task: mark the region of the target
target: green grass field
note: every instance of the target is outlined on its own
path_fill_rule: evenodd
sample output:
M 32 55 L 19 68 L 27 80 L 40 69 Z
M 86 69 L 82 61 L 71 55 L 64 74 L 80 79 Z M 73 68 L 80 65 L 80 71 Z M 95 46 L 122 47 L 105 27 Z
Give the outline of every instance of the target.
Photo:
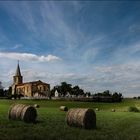
M 47 140 L 140 140 L 140 113 L 127 112 L 127 108 L 130 106 L 137 106 L 140 110 L 140 100 L 126 99 L 121 103 L 103 103 L 81 102 L 71 102 L 57 101 L 53 101 L 41 100 L 43 101 L 35 100 L 0 100 L 0 140 L 25 140 L 29 139 L 42 140 L 40 139 Z M 96 112 L 97 120 L 97 129 L 88 130 L 77 128 L 70 127 L 66 125 L 65 119 L 66 113 L 58 110 L 61 105 L 65 105 L 69 108 L 83 107 L 94 108 L 99 108 L 101 111 Z M 11 104 L 18 103 L 30 104 L 32 105 L 36 103 L 40 105 L 40 108 L 37 109 L 38 115 L 38 123 L 34 124 L 28 124 L 21 121 L 16 121 L 8 120 L 7 115 L 8 110 Z M 111 112 L 112 108 L 116 109 L 116 112 Z

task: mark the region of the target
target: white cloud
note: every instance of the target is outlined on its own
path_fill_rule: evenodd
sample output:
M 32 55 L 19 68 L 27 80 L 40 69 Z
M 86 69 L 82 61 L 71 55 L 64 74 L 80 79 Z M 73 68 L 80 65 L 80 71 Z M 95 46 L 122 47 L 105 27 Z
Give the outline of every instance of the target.
M 73 4 L 74 10 L 74 15 L 78 15 L 79 18 L 76 21 L 74 25 L 66 19 L 73 18 L 72 11 L 67 15 L 67 11 L 63 11 L 62 5 L 52 1 L 46 2 L 45 0 L 33 5 L 28 2 L 22 2 L 17 4 L 12 2 L 9 2 L 5 4 L 6 11 L 8 12 L 14 24 L 18 27 L 22 24 L 26 27 L 22 29 L 20 26 L 20 33 L 24 38 L 27 45 L 31 43 L 34 48 L 39 47 L 40 42 L 50 41 L 49 43 L 54 53 L 60 52 L 59 56 L 60 55 L 64 57 L 66 61 L 62 64 L 57 63 L 57 64 L 48 63 L 46 66 L 44 63 L 30 63 L 31 61 L 36 62 L 48 62 L 60 60 L 60 58 L 56 56 L 51 55 L 43 56 L 45 55 L 39 56 L 32 53 L 5 53 L 3 48 L 0 47 L 1 52 L 0 53 L 1 62 L 0 65 L 1 70 L 0 73 L 0 77 L 4 85 L 10 85 L 12 82 L 12 76 L 15 74 L 16 64 L 15 60 L 23 60 L 28 62 L 21 62 L 21 70 L 25 81 L 39 80 L 39 79 L 47 82 L 51 84 L 51 86 L 58 84 L 63 81 L 66 81 L 74 85 L 79 85 L 85 89 L 92 91 L 102 91 L 107 89 L 115 91 L 118 90 L 126 95 L 131 94 L 131 95 L 139 93 L 140 89 L 140 70 L 139 72 L 140 62 L 139 64 L 134 61 L 134 54 L 140 51 L 140 42 L 133 45 L 126 46 L 120 41 L 120 46 L 115 46 L 114 42 L 114 41 L 109 38 L 113 36 L 119 35 L 121 31 L 114 32 L 106 34 L 98 33 L 97 34 L 95 29 L 95 35 L 90 34 L 90 28 L 86 31 L 83 27 L 91 27 L 85 23 L 85 18 L 81 13 L 80 15 L 82 9 L 85 5 L 80 2 L 74 1 L 68 3 L 62 2 L 66 6 Z M 105 62 L 106 66 L 97 65 L 93 60 L 90 64 L 90 60 L 98 59 L 102 59 L 104 55 L 102 53 L 107 48 L 109 48 L 105 46 L 114 46 L 117 48 L 112 53 L 111 62 L 115 64 L 115 62 L 120 62 L 120 65 L 115 65 L 111 66 Z M 4 42 L 8 42 L 6 37 L 2 29 L 0 27 L 0 34 L 2 37 L 0 40 L 1 44 Z M 139 31 L 139 26 L 134 25 L 129 28 L 130 32 Z M 22 46 L 18 44 L 11 49 L 17 49 Z M 42 47 L 43 52 L 47 51 L 47 48 L 43 49 Z M 130 65 L 130 59 L 134 62 Z M 25 34 L 26 31 L 30 34 Z M 98 55 L 101 53 L 100 58 Z M 11 71 L 8 75 L 8 73 L 11 69 Z M 123 63 L 127 63 L 124 65 Z M 28 48 L 24 49 L 27 50 Z M 123 30 L 122 33 L 123 36 Z
M 125 64 L 100 66 L 101 65 L 95 66 L 94 65 L 90 71 L 90 69 L 85 72 L 75 71 L 78 69 L 79 65 L 77 67 L 73 66 L 70 67 L 74 68 L 74 71 L 69 70 L 67 65 L 64 64 L 60 66 L 60 64 L 56 63 L 55 65 L 51 63 L 49 63 L 46 65 L 42 64 L 44 63 L 40 63 L 20 62 L 21 72 L 23 76 L 24 82 L 37 80 L 41 80 L 50 84 L 51 88 L 56 85 L 60 84 L 63 80 L 73 85 L 78 85 L 86 91 L 90 91 L 94 93 L 97 92 L 101 92 L 108 89 L 113 92 L 115 91 L 120 92 L 126 97 L 131 96 L 139 96 L 140 86 L 140 77 L 139 72 L 140 74 L 139 66 L 140 68 L 140 63 L 138 62 Z M 16 65 L 17 65 L 15 61 L 11 59 L 6 59 L 5 62 L 9 61 L 8 65 L 2 64 L 0 64 L 0 68 L 1 66 L 5 69 L 1 70 L 1 71 L 0 75 L 2 83 L 3 86 L 6 87 L 10 86 L 12 83 L 13 76 L 15 73 L 16 69 Z M 3 57 L 2 60 L 4 59 Z
M 27 53 L 23 53 L 11 52 L 13 53 L 9 52 L 8 53 L 6 52 L 0 52 L 0 57 L 2 58 L 6 58 L 19 60 L 28 61 L 32 61 L 45 62 L 49 62 L 53 61 L 62 60 L 58 57 L 50 54 L 46 56 L 42 55 L 43 56 L 39 56 L 35 54 Z

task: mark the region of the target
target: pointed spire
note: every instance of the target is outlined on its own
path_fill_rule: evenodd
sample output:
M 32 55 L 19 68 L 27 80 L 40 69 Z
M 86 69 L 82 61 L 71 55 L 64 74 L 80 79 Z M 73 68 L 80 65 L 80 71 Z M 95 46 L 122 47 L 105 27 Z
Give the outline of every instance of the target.
M 18 59 L 18 63 L 16 71 L 15 76 L 21 76 L 20 68 L 19 64 L 19 60 Z

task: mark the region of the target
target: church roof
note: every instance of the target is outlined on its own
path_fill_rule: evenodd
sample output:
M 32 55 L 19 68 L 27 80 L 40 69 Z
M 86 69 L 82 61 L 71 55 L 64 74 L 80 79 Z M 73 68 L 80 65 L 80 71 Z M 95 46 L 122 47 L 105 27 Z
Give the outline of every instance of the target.
M 15 76 L 21 76 L 20 68 L 19 63 L 19 61 L 17 67 L 16 71 Z
M 50 84 L 43 82 L 40 80 L 36 81 L 28 82 L 20 84 L 16 85 L 19 86 L 22 85 L 20 86 L 27 84 L 33 84 L 31 85 L 35 84 L 39 84 L 48 85 Z

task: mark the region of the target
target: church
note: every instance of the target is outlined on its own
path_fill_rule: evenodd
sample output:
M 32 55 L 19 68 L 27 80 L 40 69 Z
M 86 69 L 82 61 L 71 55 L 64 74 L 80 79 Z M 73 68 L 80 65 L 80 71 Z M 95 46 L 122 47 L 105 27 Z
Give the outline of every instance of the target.
M 12 92 L 12 95 L 17 94 L 19 94 L 25 97 L 45 97 L 49 96 L 50 92 L 50 84 L 40 81 L 41 80 L 29 82 L 23 83 L 23 78 L 21 74 L 20 69 L 19 63 L 18 63 L 16 71 L 15 76 L 13 76 Z

